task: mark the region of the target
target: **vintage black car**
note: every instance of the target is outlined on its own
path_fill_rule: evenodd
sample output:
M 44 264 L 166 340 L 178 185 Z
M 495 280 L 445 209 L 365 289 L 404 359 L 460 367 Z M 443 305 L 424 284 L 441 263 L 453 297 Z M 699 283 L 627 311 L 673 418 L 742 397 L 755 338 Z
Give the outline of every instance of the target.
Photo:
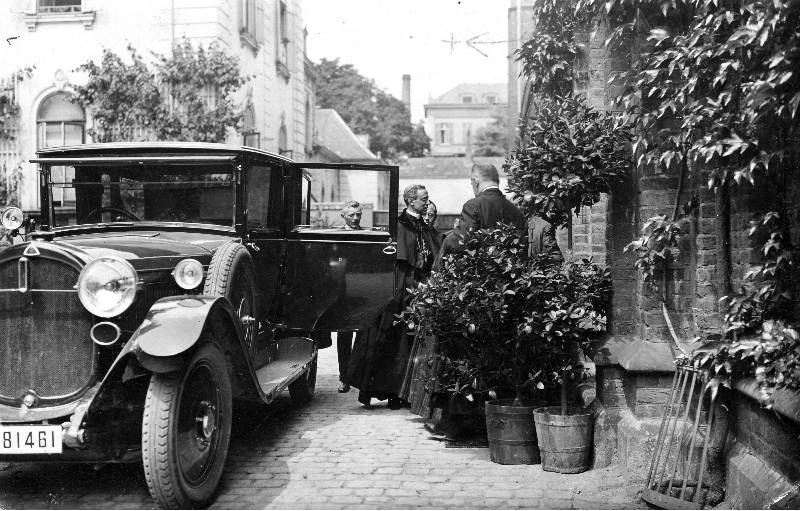
M 398 185 L 397 166 L 300 163 L 256 149 L 212 144 L 146 144 L 103 144 L 41 150 L 33 161 L 40 166 L 40 217 L 25 219 L 17 207 L 2 212 L 3 226 L 23 234 L 0 253 L 0 462 L 142 462 L 151 495 L 163 508 L 199 507 L 209 503 L 220 480 L 229 444 L 234 398 L 269 403 L 287 387 L 292 400 L 302 405 L 314 396 L 318 340 L 327 332 L 365 329 L 392 296 Z M 333 204 L 353 199 L 373 205 L 362 230 L 344 230 Z

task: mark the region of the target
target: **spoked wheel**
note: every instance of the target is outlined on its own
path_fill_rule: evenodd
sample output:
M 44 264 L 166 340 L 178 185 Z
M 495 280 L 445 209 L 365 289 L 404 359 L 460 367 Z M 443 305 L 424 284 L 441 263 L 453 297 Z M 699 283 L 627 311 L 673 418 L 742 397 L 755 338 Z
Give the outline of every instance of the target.
M 147 393 L 143 417 L 142 442 L 142 454 L 145 476 L 151 496 L 164 508 L 175 509 L 205 507 L 213 496 L 220 480 L 230 442 L 232 407 L 232 390 L 225 356 L 217 345 L 209 342 L 201 346 L 185 369 L 176 373 L 152 376 Z
M 298 405 L 302 405 L 306 404 L 312 400 L 314 395 L 317 370 L 317 358 L 315 357 L 308 368 L 302 376 L 289 385 L 289 390 L 290 396 L 293 402 Z

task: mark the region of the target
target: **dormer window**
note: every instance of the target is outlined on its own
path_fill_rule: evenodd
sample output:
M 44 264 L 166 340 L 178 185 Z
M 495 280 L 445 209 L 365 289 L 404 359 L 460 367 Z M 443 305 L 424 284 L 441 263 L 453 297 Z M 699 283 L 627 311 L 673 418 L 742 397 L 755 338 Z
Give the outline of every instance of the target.
M 485 96 L 485 102 L 489 104 L 496 104 L 497 102 L 497 97 L 493 95 L 489 95 Z
M 472 95 L 463 95 L 461 99 L 462 99 L 462 103 L 466 104 L 470 104 L 474 102 L 474 99 Z

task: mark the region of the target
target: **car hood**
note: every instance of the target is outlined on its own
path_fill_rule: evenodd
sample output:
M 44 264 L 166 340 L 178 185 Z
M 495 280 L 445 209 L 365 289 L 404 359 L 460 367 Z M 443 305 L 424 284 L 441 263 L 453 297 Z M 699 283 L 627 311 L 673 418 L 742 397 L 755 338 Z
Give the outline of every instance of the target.
M 127 260 L 137 269 L 152 269 L 166 265 L 171 266 L 185 258 L 194 258 L 207 265 L 210 260 L 212 253 L 209 249 L 194 243 L 190 243 L 161 237 L 156 233 L 137 233 L 135 234 L 118 234 L 86 235 L 57 239 L 54 244 L 82 252 L 92 259 L 107 256 L 114 256 Z

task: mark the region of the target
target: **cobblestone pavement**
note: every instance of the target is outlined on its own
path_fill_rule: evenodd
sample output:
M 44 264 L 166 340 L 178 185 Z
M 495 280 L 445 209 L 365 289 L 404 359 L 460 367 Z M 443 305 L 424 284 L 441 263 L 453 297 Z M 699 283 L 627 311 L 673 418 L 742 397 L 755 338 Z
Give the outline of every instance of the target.
M 364 508 L 394 509 L 401 508 L 520 508 L 585 509 L 644 508 L 643 504 L 627 495 L 617 468 L 613 467 L 570 476 L 546 472 L 538 465 L 501 465 L 490 462 L 487 448 L 449 448 L 427 434 L 420 419 L 405 409 L 391 411 L 382 402 L 369 411 L 356 402 L 356 392 L 337 394 L 336 349 L 321 350 L 316 398 L 304 408 L 296 408 L 285 395 L 269 406 L 254 406 L 237 414 L 236 431 L 224 477 L 213 508 L 281 509 L 290 508 L 335 509 Z M 23 508 L 112 508 L 125 509 L 154 508 L 140 466 L 106 465 L 98 468 L 82 465 L 0 465 L 0 509 Z

